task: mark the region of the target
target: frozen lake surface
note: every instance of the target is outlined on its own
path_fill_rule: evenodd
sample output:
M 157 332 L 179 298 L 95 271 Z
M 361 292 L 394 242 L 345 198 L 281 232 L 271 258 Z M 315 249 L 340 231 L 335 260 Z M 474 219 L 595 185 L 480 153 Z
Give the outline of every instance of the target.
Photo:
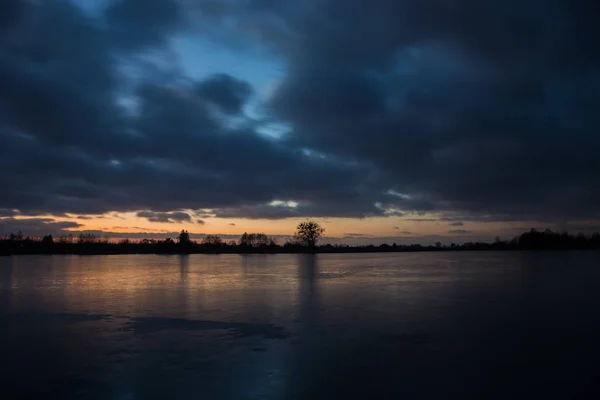
M 304 255 L 78 256 L 28 256 L 0 258 L 0 398 L 117 399 L 313 399 L 499 398 L 598 398 L 600 381 L 600 252 L 486 252 L 442 253 Z

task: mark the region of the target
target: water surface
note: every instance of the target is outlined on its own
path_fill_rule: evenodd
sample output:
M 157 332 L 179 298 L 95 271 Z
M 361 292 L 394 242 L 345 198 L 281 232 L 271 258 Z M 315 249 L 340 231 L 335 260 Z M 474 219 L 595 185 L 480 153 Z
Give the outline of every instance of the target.
M 544 397 L 591 398 L 597 396 L 600 377 L 600 253 L 594 252 L 488 252 L 444 253 L 304 255 L 76 256 L 28 256 L 0 258 L 0 368 L 1 398 L 122 399 L 338 399 L 443 398 L 539 398 Z

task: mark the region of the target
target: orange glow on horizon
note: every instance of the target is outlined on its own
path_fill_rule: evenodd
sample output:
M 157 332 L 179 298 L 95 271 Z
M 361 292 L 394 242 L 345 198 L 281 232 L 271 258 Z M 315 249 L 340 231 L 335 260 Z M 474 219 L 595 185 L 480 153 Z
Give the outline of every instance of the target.
M 68 215 L 67 217 L 39 216 L 35 218 L 51 218 L 57 221 L 67 221 L 79 223 L 79 227 L 67 229 L 75 234 L 81 231 L 96 231 L 123 234 L 127 233 L 171 236 L 182 229 L 186 230 L 195 235 L 214 234 L 238 236 L 245 232 L 261 232 L 271 235 L 292 236 L 298 223 L 307 218 L 294 218 L 277 220 L 257 219 L 228 219 L 211 217 L 205 218 L 193 217 L 192 221 L 176 222 L 152 222 L 145 218 L 138 217 L 136 212 L 112 212 L 101 215 Z M 311 218 L 325 226 L 325 237 L 338 238 L 357 236 L 366 238 L 393 237 L 451 236 L 460 231 L 465 231 L 464 236 L 482 236 L 493 237 L 497 235 L 507 238 L 515 236 L 517 227 L 527 226 L 526 222 L 465 222 L 460 226 L 451 226 L 449 222 L 439 221 L 439 216 L 431 214 L 409 217 L 377 217 L 360 219 L 352 218 Z M 198 224 L 196 220 L 202 220 L 205 224 Z M 14 217 L 18 219 L 24 219 L 29 217 Z M 195 214 L 190 211 L 190 216 Z

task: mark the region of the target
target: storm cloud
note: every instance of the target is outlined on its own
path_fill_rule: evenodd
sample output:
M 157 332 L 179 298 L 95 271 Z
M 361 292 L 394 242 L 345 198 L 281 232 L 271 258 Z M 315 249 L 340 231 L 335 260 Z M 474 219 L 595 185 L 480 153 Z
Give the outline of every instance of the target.
M 600 122 L 600 49 L 592 38 L 598 37 L 600 8 L 596 1 L 454 1 L 380 0 L 372 2 L 320 0 L 292 1 L 201 2 L 168 0 L 115 0 L 85 11 L 74 1 L 16 1 L 0 8 L 0 26 L 0 210 L 9 219 L 16 209 L 28 214 L 96 214 L 131 211 L 154 222 L 192 221 L 192 217 L 181 210 L 206 209 L 223 218 L 352 217 L 391 216 L 427 212 L 460 216 L 460 221 L 555 220 L 600 218 L 600 138 L 596 132 Z M 256 117 L 245 110 L 257 96 L 250 83 L 223 71 L 196 80 L 186 75 L 172 54 L 171 41 L 176 35 L 206 39 L 243 53 L 256 48 L 280 59 L 286 68 L 272 94 L 260 105 L 266 116 Z M 278 139 L 268 138 L 258 132 L 267 123 L 289 126 L 288 132 Z

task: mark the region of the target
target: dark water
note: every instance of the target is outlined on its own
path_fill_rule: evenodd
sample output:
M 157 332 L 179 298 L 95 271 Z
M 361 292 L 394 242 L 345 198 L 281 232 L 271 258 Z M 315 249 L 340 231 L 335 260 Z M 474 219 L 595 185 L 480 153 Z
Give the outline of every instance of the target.
M 0 258 L 0 398 L 123 399 L 335 399 L 468 398 L 598 398 L 600 374 L 600 252 L 546 253 L 436 253 L 385 255 L 155 256 L 35 256 Z

